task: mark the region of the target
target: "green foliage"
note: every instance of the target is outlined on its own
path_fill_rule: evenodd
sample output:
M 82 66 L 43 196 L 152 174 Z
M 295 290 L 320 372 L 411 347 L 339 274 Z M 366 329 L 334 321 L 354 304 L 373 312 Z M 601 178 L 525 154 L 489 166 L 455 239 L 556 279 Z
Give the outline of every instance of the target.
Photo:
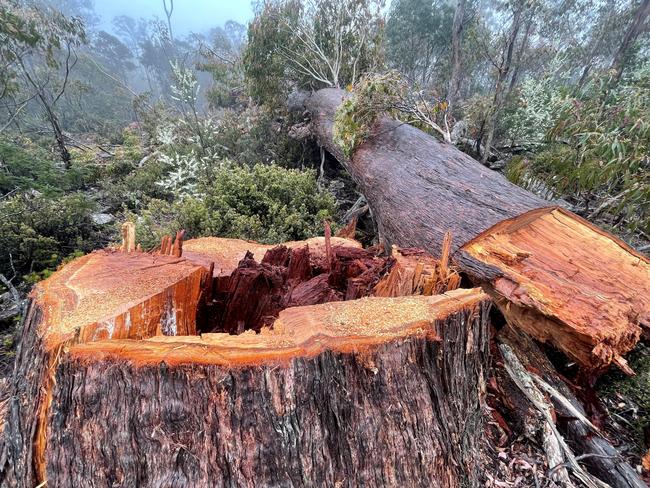
M 352 96 L 344 101 L 337 110 L 333 129 L 333 141 L 341 147 L 345 155 L 350 157 L 354 151 L 369 135 L 373 125 L 378 118 L 385 115 L 396 118 L 438 135 L 442 135 L 445 140 L 449 140 L 449 133 L 439 125 L 441 116 L 443 121 L 447 108 L 446 102 L 437 99 L 431 94 L 410 86 L 398 72 L 390 71 L 383 74 L 372 74 L 363 76 L 358 84 L 354 86 Z
M 48 194 L 52 194 L 79 189 L 95 179 L 95 170 L 91 166 L 78 162 L 74 162 L 69 170 L 64 170 L 51 156 L 46 150 L 26 139 L 22 139 L 19 143 L 0 138 L 0 195 L 32 189 Z
M 297 23 L 300 12 L 300 0 L 288 0 L 286 1 L 266 1 L 250 23 L 248 29 L 248 42 L 243 55 L 243 65 L 248 93 L 259 103 L 271 106 L 278 106 L 284 101 L 290 87 L 286 82 L 287 68 L 281 52 L 278 46 L 289 46 L 294 43 L 293 36 L 289 30 L 281 26 L 279 19 L 283 19 L 284 24 L 289 25 Z
M 2 65 L 0 72 L 0 99 L 18 90 L 18 67 L 28 55 L 35 56 L 40 56 L 48 68 L 53 69 L 59 67 L 60 61 L 57 56 L 59 50 L 66 44 L 78 45 L 86 40 L 82 21 L 76 17 L 68 18 L 58 11 L 13 0 L 4 0 L 0 5 L 0 61 Z
M 295 167 L 302 164 L 305 157 L 310 155 L 309 150 L 304 144 L 293 139 L 288 136 L 289 127 L 296 122 L 296 117 L 278 110 L 272 110 L 265 106 L 250 105 L 241 111 L 229 110 L 224 111 L 215 135 L 216 151 L 218 155 L 237 163 L 252 166 L 258 163 L 270 163 L 274 162 L 284 167 Z
M 635 442 L 637 454 L 643 455 L 646 450 L 644 430 L 650 423 L 650 348 L 640 343 L 635 350 L 631 352 L 627 358 L 629 365 L 635 372 L 635 376 L 627 376 L 614 368 L 601 378 L 597 386 L 599 398 L 605 401 L 610 412 L 615 412 L 618 417 L 623 419 L 631 428 L 631 433 Z
M 498 122 L 498 131 L 503 139 L 508 139 L 511 143 L 524 145 L 539 144 L 545 140 L 548 132 L 556 122 L 557 114 L 562 111 L 562 105 L 569 93 L 567 87 L 567 81 L 560 76 L 564 59 L 556 58 L 551 63 L 545 75 L 536 79 L 528 78 L 522 82 L 515 96 L 511 97 L 511 102 L 502 110 Z
M 103 170 L 100 187 L 99 196 L 106 210 L 110 212 L 118 212 L 126 210 L 139 211 L 146 207 L 150 199 L 167 199 L 171 197 L 170 193 L 158 184 L 167 174 L 170 169 L 169 164 L 155 157 L 148 157 L 141 166 L 138 159 L 119 158 L 112 162 Z
M 0 272 L 11 277 L 15 272 L 20 276 L 27 275 L 27 279 L 32 281 L 40 279 L 59 265 L 66 256 L 79 251 L 86 252 L 101 246 L 103 243 L 90 217 L 95 205 L 81 194 L 71 194 L 54 198 L 41 197 L 16 196 L 0 201 L 0 250 Z
M 607 75 L 595 78 L 577 97 L 566 97 L 562 102 L 554 124 L 548 135 L 550 143 L 545 150 L 534 156 L 526 169 L 526 173 L 542 180 L 559 195 L 574 201 L 590 212 L 615 214 L 632 229 L 639 228 L 646 232 L 650 231 L 650 166 L 648 156 L 650 149 L 650 67 L 646 65 L 627 79 L 615 86 Z
M 242 58 L 242 52 L 245 44 L 246 26 L 233 21 L 228 21 L 223 28 L 219 27 L 212 30 L 212 46 L 201 45 L 200 52 L 204 60 L 200 61 L 197 66 L 199 70 L 209 72 L 212 76 L 212 85 L 207 88 L 206 96 L 209 104 L 212 108 L 235 106 L 243 91 L 244 81 L 244 76 Z
M 361 74 L 373 71 L 383 65 L 383 19 L 381 12 L 384 2 L 373 0 L 269 0 L 264 2 L 249 26 L 248 43 L 243 58 L 245 74 L 250 95 L 259 103 L 275 106 L 280 105 L 291 90 L 330 87 L 340 87 L 354 84 Z
M 162 235 L 172 233 L 181 228 L 186 229 L 190 237 L 209 236 L 220 236 L 250 239 L 272 243 L 305 238 L 322 233 L 322 220 L 333 216 L 337 207 L 331 194 L 317 190 L 314 172 L 285 169 L 275 165 L 256 165 L 250 168 L 225 163 L 211 168 L 207 176 L 200 184 L 201 198 L 189 198 L 172 203 L 154 200 L 142 214 L 136 228 L 138 240 L 146 246 L 157 245 Z

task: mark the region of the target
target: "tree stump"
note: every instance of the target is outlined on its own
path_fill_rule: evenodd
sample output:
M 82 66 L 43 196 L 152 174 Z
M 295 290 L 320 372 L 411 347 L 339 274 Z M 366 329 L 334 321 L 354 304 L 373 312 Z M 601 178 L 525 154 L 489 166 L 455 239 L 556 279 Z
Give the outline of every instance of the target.
M 392 485 L 453 487 L 477 484 L 482 428 L 481 403 L 484 395 L 489 299 L 480 289 L 460 289 L 433 296 L 371 297 L 394 268 L 404 270 L 410 285 L 391 286 L 392 294 L 420 293 L 440 271 L 438 262 L 416 250 L 395 251 L 409 257 L 378 257 L 346 239 L 321 239 L 271 248 L 250 242 L 218 239 L 184 243 L 184 257 L 172 256 L 174 247 L 166 243 L 160 254 L 103 250 L 77 259 L 34 288 L 22 329 L 1 448 L 0 485 L 30 487 L 46 482 L 48 486 L 379 486 Z

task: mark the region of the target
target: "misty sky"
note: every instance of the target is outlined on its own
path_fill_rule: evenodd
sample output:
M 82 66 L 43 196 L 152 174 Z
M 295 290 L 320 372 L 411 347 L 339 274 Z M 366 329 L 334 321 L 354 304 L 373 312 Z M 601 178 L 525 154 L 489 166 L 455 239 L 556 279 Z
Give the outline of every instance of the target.
M 251 0 L 174 0 L 174 11 L 172 17 L 172 27 L 176 35 L 188 34 L 190 31 L 201 32 L 211 27 L 222 26 L 227 20 L 235 20 L 245 25 L 253 16 Z M 95 0 L 95 10 L 102 18 L 102 25 L 106 28 L 110 28 L 112 17 L 119 15 L 126 15 L 136 18 L 140 17 L 149 18 L 155 15 L 164 20 L 166 19 L 162 0 Z

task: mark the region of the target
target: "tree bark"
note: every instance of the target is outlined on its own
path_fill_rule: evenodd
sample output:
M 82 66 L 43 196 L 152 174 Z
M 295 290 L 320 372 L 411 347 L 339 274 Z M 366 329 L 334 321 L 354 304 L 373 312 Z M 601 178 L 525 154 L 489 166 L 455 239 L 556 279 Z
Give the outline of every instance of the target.
M 622 355 L 634 347 L 643 329 L 650 326 L 650 261 L 616 238 L 569 212 L 557 207 L 508 182 L 500 175 L 486 168 L 451 145 L 442 143 L 414 127 L 386 118 L 378 120 L 369 138 L 358 147 L 349 160 L 332 140 L 332 128 L 337 107 L 347 95 L 342 91 L 327 89 L 317 92 L 305 103 L 312 116 L 312 130 L 319 142 L 345 166 L 364 194 L 377 221 L 380 233 L 391 244 L 420 247 L 436 256 L 441 248 L 445 232 L 450 231 L 453 237 L 453 258 L 465 273 L 489 292 L 509 320 L 541 341 L 549 342 L 588 370 L 601 370 L 613 362 L 629 373 Z
M 455 290 L 446 295 L 430 295 L 459 285 L 454 269 L 419 250 L 395 250 L 395 256 L 380 257 L 347 239 L 325 237 L 273 247 L 239 240 L 208 238 L 182 243 L 180 232 L 174 244 L 166 237 L 155 255 L 136 251 L 127 238 L 123 250 L 101 250 L 75 260 L 35 287 L 21 331 L 4 432 L 0 444 L 0 487 L 32 487 L 47 481 L 48 486 L 189 486 L 361 484 L 372 486 L 399 482 L 411 485 L 456 486 L 477 485 L 479 474 L 473 461 L 480 453 L 482 392 L 487 361 L 488 296 L 479 290 Z
M 451 68 L 451 73 L 447 93 L 447 101 L 451 110 L 454 110 L 459 94 L 460 89 L 461 67 L 461 57 L 462 51 L 461 47 L 464 15 L 466 0 L 458 0 L 454 14 L 452 30 L 452 45 Z
M 480 390 L 486 355 L 486 297 L 475 291 L 461 290 L 447 296 L 413 299 L 377 299 L 289 309 L 281 313 L 275 331 L 255 336 L 213 336 L 188 344 L 178 340 L 94 343 L 70 349 L 58 370 L 48 437 L 47 470 L 49 483 L 55 486 L 105 485 L 138 486 L 377 486 L 394 485 L 448 487 L 475 485 L 479 476 L 476 464 L 481 428 Z M 408 316 L 414 304 L 430 309 L 422 317 Z M 418 334 L 400 316 L 419 319 Z M 374 325 L 365 327 L 354 316 L 362 316 Z M 354 326 L 355 336 L 348 336 L 343 326 Z
M 627 30 L 615 55 L 612 62 L 611 67 L 615 72 L 615 77 L 618 81 L 622 75 L 630 49 L 639 36 L 644 31 L 646 21 L 650 13 L 650 0 L 642 0 L 633 17 L 632 21 Z

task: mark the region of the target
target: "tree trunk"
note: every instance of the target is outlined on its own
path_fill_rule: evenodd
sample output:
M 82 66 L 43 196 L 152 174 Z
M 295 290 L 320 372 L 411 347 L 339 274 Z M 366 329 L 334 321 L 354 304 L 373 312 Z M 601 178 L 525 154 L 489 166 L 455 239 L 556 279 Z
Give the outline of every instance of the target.
M 620 79 L 628 57 L 630 49 L 644 29 L 646 20 L 650 14 L 650 0 L 642 0 L 638 8 L 633 17 L 632 22 L 628 28 L 614 57 L 610 68 L 615 71 L 615 79 Z
M 486 164 L 490 153 L 496 125 L 496 121 L 505 97 L 505 85 L 511 69 L 514 49 L 521 25 L 521 20 L 523 12 L 523 5 L 517 7 L 513 14 L 513 18 L 511 27 L 511 31 L 502 65 L 497 67 L 497 78 L 495 83 L 494 94 L 492 104 L 485 123 L 485 141 L 484 145 L 485 149 L 481 155 L 481 164 Z M 480 142 L 478 145 L 480 149 Z
M 336 485 L 478 486 L 482 430 L 481 408 L 487 363 L 488 296 L 479 290 L 453 290 L 444 295 L 399 297 L 410 293 L 429 294 L 459 285 L 459 279 L 446 264 L 416 250 L 396 250 L 393 256 L 379 257 L 350 240 L 326 237 L 274 247 L 230 239 L 200 239 L 183 244 L 184 257 L 177 257 L 181 242 L 164 239 L 158 254 L 104 250 L 77 259 L 34 288 L 22 330 L 0 452 L 0 485 L 5 487 L 59 486 L 297 486 Z M 230 336 L 221 331 L 247 332 Z
M 457 0 L 453 21 L 452 32 L 452 43 L 451 72 L 447 94 L 447 101 L 451 110 L 454 110 L 460 89 L 461 61 L 461 57 L 462 51 L 461 47 L 463 24 L 466 0 Z
M 320 144 L 327 148 L 346 167 L 366 198 L 378 223 L 380 234 L 392 244 L 420 247 L 435 255 L 441 247 L 445 231 L 453 235 L 453 257 L 463 271 L 491 294 L 507 319 L 539 340 L 549 342 L 589 370 L 599 370 L 613 362 L 625 369 L 623 355 L 632 348 L 640 336 L 642 327 L 650 328 L 650 261 L 616 238 L 571 213 L 537 197 L 509 182 L 450 145 L 443 143 L 413 127 L 384 117 L 378 121 L 370 136 L 348 160 L 332 139 L 333 120 L 337 107 L 347 95 L 342 91 L 326 89 L 317 92 L 305 103 L 312 116 L 312 129 Z
M 52 109 L 42 96 L 40 97 L 43 103 L 48 119 L 53 130 L 54 135 L 60 155 L 66 169 L 70 168 L 71 160 L 71 156 L 67 147 L 64 134 L 59 122 L 58 118 Z
M 528 46 L 530 35 L 534 25 L 534 10 L 529 13 L 529 15 L 524 33 L 521 43 L 517 52 L 514 70 L 512 74 L 505 99 L 508 99 L 518 83 L 523 62 Z

